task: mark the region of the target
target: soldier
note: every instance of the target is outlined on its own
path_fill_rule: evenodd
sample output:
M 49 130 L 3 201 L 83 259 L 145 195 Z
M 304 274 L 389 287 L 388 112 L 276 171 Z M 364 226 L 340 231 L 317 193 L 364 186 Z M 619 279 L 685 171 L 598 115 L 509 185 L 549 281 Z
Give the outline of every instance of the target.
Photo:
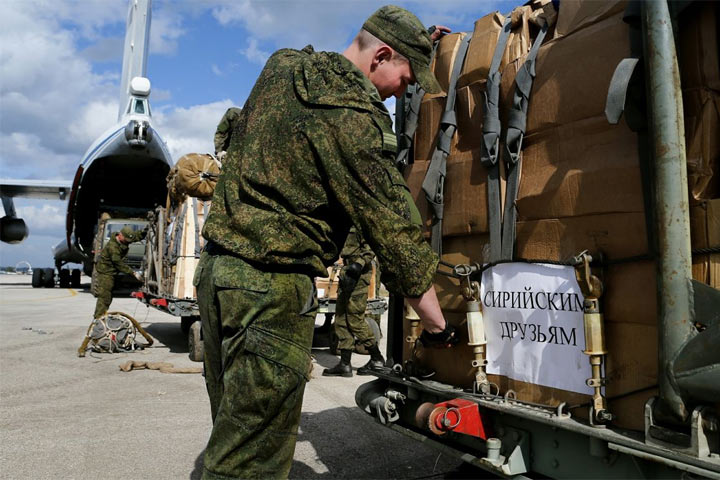
M 356 341 L 367 349 L 371 357 L 367 364 L 357 370 L 357 375 L 370 375 L 372 370 L 378 370 L 382 368 L 385 362 L 378 345 L 373 332 L 365 320 L 368 292 L 373 272 L 372 265 L 374 254 L 368 245 L 362 239 L 356 230 L 352 227 L 341 253 L 344 265 L 341 271 L 335 317 L 334 329 L 338 339 L 338 348 L 340 352 L 340 361 L 336 366 L 329 369 L 324 369 L 322 376 L 335 376 L 352 377 L 351 358 Z
M 270 57 L 242 109 L 225 161 L 203 232 L 208 242 L 195 273 L 205 352 L 205 376 L 213 421 L 212 432 L 205 452 L 203 477 L 207 479 L 250 478 L 287 478 L 292 463 L 305 385 L 313 368 L 310 355 L 317 305 L 313 277 L 326 275 L 354 224 L 383 265 L 382 280 L 389 290 L 406 298 L 423 322 L 422 338 L 430 345 L 448 346 L 457 342 L 454 328 L 444 320 L 433 285 L 438 259 L 411 218 L 420 218 L 404 180 L 394 165 L 396 138 L 383 99 L 403 94 L 408 84 L 418 81 L 427 92 L 441 91 L 429 68 L 432 43 L 428 33 L 414 14 L 398 7 L 385 6 L 374 13 L 344 53 L 315 52 L 311 45 L 301 50 L 282 49 Z
M 143 240 L 147 234 L 147 228 L 136 232 L 130 226 L 124 226 L 121 231 L 113 236 L 104 247 L 95 265 L 94 292 L 97 299 L 94 318 L 98 318 L 107 312 L 112 300 L 112 291 L 117 273 L 125 273 L 133 276 L 142 283 L 142 277 L 123 261 L 129 250 L 128 244 Z
M 218 125 L 216 131 L 214 138 L 215 155 L 221 162 L 230 144 L 231 135 L 240 115 L 241 108 L 231 107 L 226 111 Z

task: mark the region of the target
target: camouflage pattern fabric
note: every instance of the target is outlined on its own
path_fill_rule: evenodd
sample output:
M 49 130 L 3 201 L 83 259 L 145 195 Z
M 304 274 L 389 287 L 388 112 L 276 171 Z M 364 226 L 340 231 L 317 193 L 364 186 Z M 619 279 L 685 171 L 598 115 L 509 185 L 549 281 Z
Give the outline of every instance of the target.
M 113 275 L 120 273 L 126 273 L 134 276 L 134 270 L 128 265 L 124 261 L 129 249 L 128 245 L 118 241 L 115 234 L 103 248 L 99 257 L 95 265 L 97 272 L 102 274 Z
M 212 207 L 203 231 L 204 236 L 236 255 L 269 267 L 316 276 L 326 276 L 326 268 L 336 260 L 351 225 L 355 225 L 377 256 L 382 268 L 382 281 L 390 291 L 408 297 L 418 297 L 430 288 L 438 260 L 423 237 L 420 228 L 410 221 L 412 208 L 408 187 L 393 162 L 397 146 L 391 119 L 375 87 L 356 66 L 340 54 L 315 51 L 309 46 L 300 51 L 287 49 L 276 52 L 268 61 L 240 114 L 215 192 Z
M 93 318 L 98 318 L 107 312 L 112 301 L 112 292 L 114 284 L 114 275 L 98 273 L 94 278 L 93 287 L 93 292 L 97 300 Z
M 367 306 L 367 297 L 373 271 L 372 266 L 373 252 L 353 227 L 350 232 L 341 253 L 345 267 L 341 271 L 335 317 L 334 330 L 339 339 L 338 346 L 339 350 L 354 350 L 356 341 L 368 348 L 376 344 L 376 340 L 372 331 L 365 320 L 365 313 Z M 363 268 L 360 276 L 352 289 L 348 291 L 344 288 L 346 271 L 346 266 L 352 263 L 359 263 Z
M 304 389 L 312 367 L 310 353 L 317 303 L 313 281 L 307 275 L 290 273 L 272 273 L 255 268 L 240 258 L 222 255 L 214 256 L 203 252 L 193 280 L 197 288 L 205 350 L 205 376 L 213 420 L 213 430 L 205 453 L 203 479 L 242 478 L 246 479 L 287 478 L 292 463 L 301 411 Z
M 97 318 L 107 311 L 112 301 L 112 291 L 114 284 L 114 276 L 120 273 L 125 273 L 131 275 L 135 274 L 134 270 L 128 265 L 124 261 L 129 249 L 128 244 L 118 242 L 117 235 L 113 235 L 102 250 L 100 255 L 94 267 L 95 271 L 97 272 L 93 281 L 93 292 L 97 299 L 94 318 Z M 121 231 L 126 239 L 131 243 L 144 239 L 147 234 L 147 230 L 133 231 L 127 227 L 123 227 Z
M 215 424 L 205 454 L 205 478 L 287 477 L 292 460 L 304 388 L 303 363 L 309 360 L 315 309 L 305 307 L 304 295 L 314 295 L 311 277 L 328 275 L 326 268 L 335 262 L 351 225 L 355 225 L 383 265 L 383 281 L 390 291 L 415 298 L 430 289 L 438 261 L 417 225 L 412 225 L 409 189 L 394 163 L 397 145 L 390 117 L 375 87 L 355 65 L 338 53 L 315 52 L 310 45 L 301 51 L 287 49 L 278 51 L 268 60 L 237 120 L 203 232 L 210 245 L 227 253 L 202 262 L 197 287 L 202 319 L 207 385 Z
M 222 151 L 227 151 L 230 143 L 230 138 L 234 128 L 240 115 L 241 109 L 236 107 L 231 107 L 226 111 L 218 125 L 214 137 L 215 155 Z
M 374 335 L 370 327 L 365 320 L 365 313 L 367 306 L 368 291 L 372 274 L 372 265 L 370 262 L 363 270 L 353 289 L 349 291 L 344 290 L 342 278 L 339 287 L 336 308 L 334 330 L 339 339 L 338 350 L 354 350 L 356 341 L 368 348 L 376 344 Z M 345 272 L 345 267 L 340 274 L 343 278 Z

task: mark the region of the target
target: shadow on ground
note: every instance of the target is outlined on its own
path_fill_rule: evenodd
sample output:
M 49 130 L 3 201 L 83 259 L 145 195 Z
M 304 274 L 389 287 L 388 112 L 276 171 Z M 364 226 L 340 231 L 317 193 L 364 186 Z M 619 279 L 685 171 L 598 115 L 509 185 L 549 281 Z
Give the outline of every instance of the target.
M 180 322 L 152 322 L 142 327 L 157 341 L 169 348 L 170 352 L 175 353 L 188 353 L 188 342 L 187 335 L 181 331 Z

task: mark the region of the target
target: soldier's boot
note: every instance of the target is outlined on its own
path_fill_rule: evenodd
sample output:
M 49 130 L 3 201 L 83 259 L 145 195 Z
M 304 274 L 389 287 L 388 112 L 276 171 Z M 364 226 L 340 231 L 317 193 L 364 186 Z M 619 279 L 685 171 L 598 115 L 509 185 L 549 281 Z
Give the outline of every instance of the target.
M 339 363 L 336 366 L 329 369 L 324 369 L 322 373 L 323 376 L 334 376 L 351 377 L 353 376 L 351 364 L 351 360 L 352 350 L 340 350 L 341 358 Z
M 377 344 L 376 344 L 368 348 L 371 357 L 369 361 L 362 367 L 358 368 L 357 373 L 359 375 L 371 375 L 373 371 L 382 371 L 384 367 L 385 362 L 384 358 L 381 353 Z

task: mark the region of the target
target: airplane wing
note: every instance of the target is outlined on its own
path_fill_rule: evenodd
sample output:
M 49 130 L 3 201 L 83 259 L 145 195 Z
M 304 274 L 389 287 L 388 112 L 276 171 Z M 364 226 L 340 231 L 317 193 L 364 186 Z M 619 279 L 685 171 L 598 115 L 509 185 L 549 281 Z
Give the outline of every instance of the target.
M 0 179 L 0 194 L 5 214 L 0 220 L 0 241 L 13 244 L 21 242 L 26 238 L 29 232 L 24 220 L 18 217 L 14 205 L 13 198 L 20 197 L 37 199 L 66 200 L 73 184 L 69 181 Z
M 61 200 L 65 200 L 70 191 L 73 183 L 69 181 L 51 180 L 28 180 L 0 179 L 0 196 L 4 198 L 8 197 L 11 198 L 18 197 L 38 199 Z

